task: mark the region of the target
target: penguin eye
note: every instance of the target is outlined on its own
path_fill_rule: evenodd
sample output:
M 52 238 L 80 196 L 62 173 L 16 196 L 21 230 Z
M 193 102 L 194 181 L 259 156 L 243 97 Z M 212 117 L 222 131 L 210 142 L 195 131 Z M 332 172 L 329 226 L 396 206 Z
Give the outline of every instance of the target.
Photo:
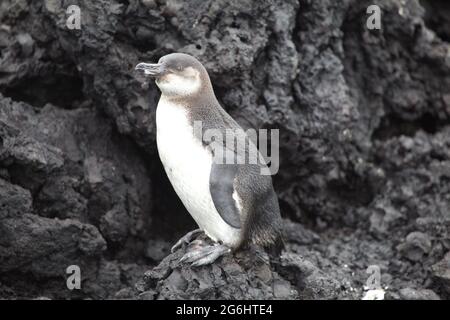
M 178 71 L 182 71 L 182 69 L 183 69 L 181 65 L 180 65 L 176 67 L 177 72 Z

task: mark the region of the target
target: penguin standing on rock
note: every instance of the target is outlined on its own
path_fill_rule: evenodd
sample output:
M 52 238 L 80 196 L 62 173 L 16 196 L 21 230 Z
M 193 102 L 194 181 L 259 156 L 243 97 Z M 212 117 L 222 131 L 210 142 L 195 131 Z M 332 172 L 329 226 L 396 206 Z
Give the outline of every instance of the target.
M 161 94 L 156 113 L 157 139 L 158 152 L 168 177 L 174 189 L 186 208 L 198 225 L 199 229 L 189 232 L 174 245 L 172 252 L 183 245 L 191 243 L 195 236 L 203 232 L 216 243 L 212 245 L 193 246 L 180 260 L 195 266 L 210 264 L 224 254 L 238 249 L 247 244 L 254 244 L 269 248 L 282 249 L 282 230 L 279 204 L 273 188 L 271 176 L 261 174 L 261 169 L 265 164 L 236 163 L 226 164 L 216 159 L 212 145 L 194 133 L 194 123 L 202 123 L 202 130 L 212 129 L 233 134 L 254 145 L 238 124 L 220 105 L 216 97 L 207 71 L 197 59 L 189 55 L 180 53 L 174 53 L 161 57 L 157 64 L 139 63 L 135 70 L 142 70 L 147 75 L 154 78 Z M 240 157 L 248 155 L 248 149 L 231 148 L 223 143 L 224 154 Z

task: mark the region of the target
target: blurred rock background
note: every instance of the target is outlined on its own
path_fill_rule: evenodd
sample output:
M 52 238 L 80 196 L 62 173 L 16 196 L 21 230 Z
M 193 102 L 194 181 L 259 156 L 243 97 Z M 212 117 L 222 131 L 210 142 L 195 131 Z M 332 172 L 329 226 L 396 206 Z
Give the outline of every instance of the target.
M 320 0 L 256 1 L 107 0 L 4 0 L 0 2 L 0 298 L 244 298 L 361 299 L 365 292 L 369 265 L 380 267 L 381 285 L 390 299 L 448 299 L 450 295 L 450 2 L 443 0 Z M 169 249 L 179 236 L 196 227 L 167 181 L 156 152 L 154 115 L 159 93 L 153 83 L 144 83 L 133 70 L 138 61 L 155 62 L 162 55 L 176 51 L 193 54 L 207 67 L 221 104 L 245 128 L 279 128 L 281 137 L 281 168 L 274 181 L 285 221 L 287 249 L 276 270 L 227 257 L 209 269 L 192 270 L 174 265 L 178 253 L 169 256 Z M 82 289 L 70 291 L 66 286 L 66 266 L 79 264 L 82 274 Z M 372 3 L 381 6 L 381 30 L 366 29 L 367 9 Z M 81 8 L 81 29 L 68 30 L 66 9 L 74 4 Z

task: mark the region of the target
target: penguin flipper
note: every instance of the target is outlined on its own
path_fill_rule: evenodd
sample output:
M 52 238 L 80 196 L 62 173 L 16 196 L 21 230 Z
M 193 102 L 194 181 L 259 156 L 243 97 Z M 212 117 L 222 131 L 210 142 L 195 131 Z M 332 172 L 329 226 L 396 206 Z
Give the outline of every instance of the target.
M 240 213 L 235 200 L 233 197 L 234 188 L 233 183 L 238 170 L 238 165 L 234 164 L 221 164 L 213 163 L 210 174 L 210 191 L 214 205 L 215 205 L 216 209 L 224 221 L 231 226 L 235 228 L 241 228 L 241 222 Z

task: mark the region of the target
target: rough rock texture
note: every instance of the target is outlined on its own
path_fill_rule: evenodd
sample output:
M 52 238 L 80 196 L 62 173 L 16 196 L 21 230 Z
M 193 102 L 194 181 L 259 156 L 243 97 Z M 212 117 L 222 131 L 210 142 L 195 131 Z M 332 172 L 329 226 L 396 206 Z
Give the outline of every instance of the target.
M 139 299 L 239 299 L 294 299 L 298 297 L 297 289 L 290 282 L 279 275 L 263 256 L 259 257 L 257 251 L 253 250 L 239 252 L 234 256 L 228 255 L 211 266 L 193 269 L 189 266 L 180 264 L 179 260 L 186 251 L 178 250 L 177 252 L 167 257 L 154 269 L 145 273 L 144 280 L 137 285 Z
M 5 0 L 0 2 L 0 298 L 216 298 L 361 299 L 372 275 L 365 272 L 369 266 L 379 266 L 380 284 L 390 299 L 448 299 L 450 295 L 450 9 L 447 0 L 363 1 L 357 0 L 239 1 L 125 0 L 121 1 Z M 195 55 L 208 68 L 219 100 L 244 128 L 280 128 L 281 168 L 274 180 L 285 222 L 287 248 L 278 262 L 252 262 L 251 253 L 241 252 L 235 257 L 225 257 L 212 266 L 192 270 L 177 263 L 182 251 L 169 255 L 170 244 L 195 226 L 166 179 L 155 149 L 155 110 L 159 92 L 132 71 L 138 61 L 155 61 L 162 55 L 177 50 Z M 82 274 L 82 290 L 69 291 L 66 286 L 66 266 L 79 264 Z M 382 30 L 366 29 L 366 7 L 377 3 L 382 9 Z M 74 3 L 81 8 L 81 30 L 71 30 L 66 27 L 67 7 Z

